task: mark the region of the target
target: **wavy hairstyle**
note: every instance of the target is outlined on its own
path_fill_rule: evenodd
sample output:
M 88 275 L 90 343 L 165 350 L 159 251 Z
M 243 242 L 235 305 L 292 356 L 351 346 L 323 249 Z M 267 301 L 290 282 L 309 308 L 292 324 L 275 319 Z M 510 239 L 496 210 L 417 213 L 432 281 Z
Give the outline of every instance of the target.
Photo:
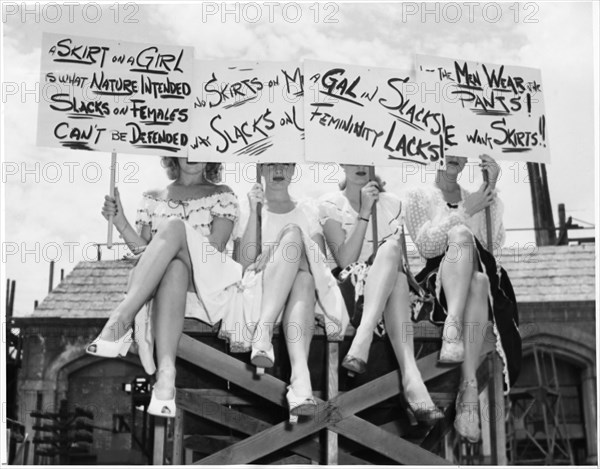
M 165 168 L 169 179 L 174 180 L 178 178 L 180 173 L 179 158 L 168 156 L 163 156 L 161 159 L 161 165 Z M 219 183 L 221 180 L 222 163 L 206 163 L 204 174 L 206 180 L 213 183 Z

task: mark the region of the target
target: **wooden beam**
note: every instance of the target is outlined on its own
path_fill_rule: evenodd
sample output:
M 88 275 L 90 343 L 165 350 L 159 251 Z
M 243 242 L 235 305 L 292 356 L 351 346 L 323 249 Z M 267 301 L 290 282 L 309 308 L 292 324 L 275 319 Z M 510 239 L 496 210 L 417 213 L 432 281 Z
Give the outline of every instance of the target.
M 196 393 L 190 391 L 178 389 L 176 400 L 178 408 L 185 410 L 206 419 L 248 435 L 253 435 L 268 429 L 273 425 L 256 418 L 224 406 L 220 406 L 216 401 L 200 396 Z M 318 461 L 320 457 L 320 448 L 316 440 L 295 444 L 289 448 L 290 451 L 315 461 Z M 363 465 L 369 463 L 344 452 L 340 452 L 340 463 L 346 465 Z
M 287 422 L 278 424 L 231 447 L 210 456 L 198 462 L 202 464 L 242 464 L 259 458 L 329 426 L 335 425 L 335 431 L 344 432 L 346 436 L 353 434 L 356 430 L 372 425 L 353 415 L 399 393 L 400 387 L 400 375 L 394 371 L 350 391 L 337 396 L 326 403 L 319 401 L 319 408 L 315 418 L 305 422 L 299 422 L 290 429 Z M 263 375 L 259 380 L 255 380 L 249 366 L 183 334 L 179 344 L 178 355 L 183 358 L 273 402 L 284 406 L 285 383 L 269 375 Z M 433 353 L 419 360 L 418 365 L 425 382 L 452 369 L 446 366 L 442 367 L 437 364 L 437 354 Z M 484 343 L 483 354 L 493 350 L 493 344 L 488 341 Z M 413 452 L 423 451 L 417 446 L 407 442 L 402 442 L 413 447 Z M 439 464 L 445 464 L 445 460 L 439 457 Z M 406 456 L 409 460 L 413 455 Z M 362 436 L 360 432 L 357 437 Z
M 432 464 L 446 464 L 447 461 L 393 435 L 369 423 L 353 415 L 397 394 L 400 388 L 400 375 L 395 371 L 345 393 L 340 394 L 326 403 L 319 402 L 319 410 L 313 419 L 290 426 L 285 421 L 202 460 L 197 464 L 244 464 L 277 450 L 328 426 L 347 437 L 360 441 L 365 438 L 365 432 L 378 430 L 377 437 L 385 441 L 385 445 L 377 445 L 373 440 L 369 445 L 384 450 L 400 463 L 407 461 L 410 465 L 418 458 L 424 458 L 426 452 L 429 456 L 427 460 Z M 419 360 L 428 364 L 426 375 L 448 371 L 448 366 L 442 371 L 431 365 L 437 361 L 436 353 Z M 402 447 L 401 453 L 385 447 L 389 444 Z
M 183 462 L 183 424 L 184 414 L 181 408 L 177 407 L 175 417 L 173 433 L 173 450 L 172 465 L 181 465 Z
M 339 388 L 339 342 L 327 342 L 326 371 L 327 375 L 326 384 L 326 395 L 327 399 L 331 399 L 337 396 Z M 326 459 L 325 464 L 330 465 L 338 465 L 338 434 L 330 430 L 326 430 L 325 437 L 325 447 Z
M 488 415 L 490 422 L 491 455 L 492 459 L 492 464 L 499 465 L 507 465 L 506 442 L 505 411 L 505 407 L 503 391 L 503 383 L 504 379 L 503 372 L 503 365 L 498 354 L 494 352 L 490 355 L 488 363 L 490 368 L 489 397 Z
M 259 379 L 255 379 L 254 367 L 219 351 L 212 347 L 183 334 L 180 339 L 177 354 L 181 358 L 214 374 L 225 380 L 231 381 L 237 385 L 283 407 L 288 405 L 285 400 L 286 384 L 282 381 L 268 374 L 262 375 Z
M 348 419 L 333 426 L 340 434 L 382 454 L 399 463 L 409 465 L 448 465 L 449 462 L 433 453 L 394 435 L 367 421 L 355 419 Z
M 165 443 L 167 419 L 159 417 L 154 417 L 154 435 L 153 458 L 153 465 L 163 465 L 164 461 Z

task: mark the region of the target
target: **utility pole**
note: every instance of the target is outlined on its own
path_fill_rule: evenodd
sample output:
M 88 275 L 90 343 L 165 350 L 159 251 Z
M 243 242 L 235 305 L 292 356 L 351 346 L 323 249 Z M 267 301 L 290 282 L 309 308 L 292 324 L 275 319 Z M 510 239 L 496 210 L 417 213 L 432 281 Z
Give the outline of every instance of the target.
M 533 210 L 536 244 L 539 246 L 556 245 L 556 233 L 549 191 L 549 187 L 545 165 L 542 163 L 532 163 L 528 162 L 527 166 L 530 183 Z

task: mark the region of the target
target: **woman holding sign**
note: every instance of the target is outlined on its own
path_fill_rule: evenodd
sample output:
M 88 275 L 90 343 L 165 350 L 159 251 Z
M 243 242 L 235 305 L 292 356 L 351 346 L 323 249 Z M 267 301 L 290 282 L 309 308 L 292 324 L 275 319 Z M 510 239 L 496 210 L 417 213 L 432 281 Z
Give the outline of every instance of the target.
M 446 169 L 438 169 L 434 187 L 424 187 L 408 192 L 406 219 L 408 230 L 420 253 L 427 261 L 426 267 L 415 277 L 437 300 L 429 318 L 432 322 L 443 326 L 442 346 L 439 361 L 443 363 L 462 363 L 462 377 L 456 401 L 456 417 L 454 425 L 458 433 L 473 443 L 480 439 L 478 395 L 476 372 L 489 319 L 491 319 L 497 349 L 504 363 L 504 376 L 507 390 L 517 377 L 520 367 L 521 343 L 518 327 L 518 317 L 513 290 L 505 271 L 497 266 L 493 254 L 481 245 L 487 238 L 485 209 L 489 207 L 493 225 L 492 241 L 495 246 L 501 246 L 504 240 L 504 229 L 502 219 L 503 205 L 494 192 L 499 170 L 497 163 L 489 156 L 481 155 L 481 167 L 488 172 L 489 183 L 482 185 L 478 191 L 470 193 L 458 184 L 457 179 L 466 164 L 466 158 L 446 156 Z
M 308 360 L 308 356 L 315 325 L 315 318 L 323 324 L 327 334 L 337 338 L 343 335 L 348 324 L 347 312 L 335 280 L 327 266 L 324 242 L 315 207 L 308 202 L 300 203 L 292 199 L 288 191 L 295 169 L 295 163 L 282 164 L 260 164 L 259 169 L 265 180 L 265 191 L 261 184 L 255 184 L 248 195 L 249 207 L 248 221 L 240 243 L 240 260 L 245 269 L 242 285 L 243 307 L 234 308 L 237 312 L 224 319 L 219 336 L 228 339 L 233 352 L 251 351 L 251 363 L 260 368 L 273 367 L 275 359 L 272 342 L 273 330 L 281 321 L 291 364 L 291 377 L 287 395 L 291 422 L 295 421 L 298 415 L 314 415 L 316 404 L 312 392 Z M 261 230 L 261 254 L 257 252 L 258 205 L 263 204 Z
M 383 316 L 385 328 L 395 352 L 402 373 L 403 398 L 408 404 L 408 410 L 418 420 L 428 424 L 444 416 L 434 404 L 423 381 L 415 360 L 412 334 L 406 334 L 406 326 L 411 323 L 411 310 L 408 284 L 403 261 L 399 219 L 402 206 L 400 199 L 394 195 L 383 191 L 381 181 L 369 181 L 368 166 L 341 165 L 345 172 L 345 180 L 341 185 L 341 191 L 323 196 L 318 211 L 327 243 L 338 266 L 338 275 L 352 323 L 357 329 L 349 351 L 342 363 L 343 367 L 354 373 L 360 374 L 365 372 L 374 331 L 383 325 L 381 321 Z M 381 243 L 376 256 L 372 256 L 373 246 L 369 238 L 372 208 L 377 203 L 378 227 Z
M 154 415 L 173 418 L 175 414 L 175 362 L 177 346 L 183 329 L 184 316 L 191 316 L 213 325 L 227 315 L 231 301 L 237 294 L 237 284 L 241 278 L 241 266 L 223 252 L 239 215 L 239 206 L 236 196 L 227 186 L 218 184 L 220 163 L 190 163 L 184 158 L 163 157 L 162 162 L 170 179 L 175 179 L 163 191 L 145 192 L 141 206 L 137 212 L 136 231 L 130 224 L 124 214 L 118 191 L 113 198 L 106 196 L 102 213 L 107 219 L 112 215 L 114 225 L 136 255 L 137 264 L 131 273 L 125 299 L 116 307 L 97 339 L 86 348 L 89 354 L 105 357 L 125 356 L 132 342 L 132 324 L 135 318 L 135 334 L 141 360 L 147 373 L 152 375 L 156 370 L 156 379 L 148 412 Z M 153 360 L 154 340 L 158 359 L 158 371 Z

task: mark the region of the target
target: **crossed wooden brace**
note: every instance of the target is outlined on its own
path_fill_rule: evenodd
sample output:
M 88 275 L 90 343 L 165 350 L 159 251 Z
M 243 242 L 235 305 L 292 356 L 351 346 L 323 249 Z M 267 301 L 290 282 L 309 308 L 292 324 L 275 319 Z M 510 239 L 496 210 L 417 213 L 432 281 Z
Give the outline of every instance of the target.
M 193 464 L 246 464 L 287 446 L 293 445 L 289 451 L 319 461 L 320 449 L 316 440 L 299 441 L 325 428 L 371 449 L 401 464 L 418 465 L 448 465 L 448 461 L 355 415 L 359 412 L 398 394 L 401 388 L 400 375 L 396 370 L 347 392 L 341 393 L 326 401 L 317 399 L 318 406 L 313 418 L 291 425 L 286 421 L 273 425 L 224 406 L 191 390 L 177 390 L 177 405 L 182 409 L 247 434 L 252 435 Z M 286 383 L 268 374 L 255 379 L 253 367 L 184 334 L 180 339 L 177 356 L 194 364 L 259 396 L 283 407 L 288 406 L 285 397 Z M 437 354 L 433 353 L 418 360 L 418 365 L 425 382 L 448 372 L 451 368 L 437 365 Z M 365 464 L 366 462 L 347 453 L 339 451 L 339 464 Z M 480 362 L 495 348 L 493 343 L 485 340 Z

